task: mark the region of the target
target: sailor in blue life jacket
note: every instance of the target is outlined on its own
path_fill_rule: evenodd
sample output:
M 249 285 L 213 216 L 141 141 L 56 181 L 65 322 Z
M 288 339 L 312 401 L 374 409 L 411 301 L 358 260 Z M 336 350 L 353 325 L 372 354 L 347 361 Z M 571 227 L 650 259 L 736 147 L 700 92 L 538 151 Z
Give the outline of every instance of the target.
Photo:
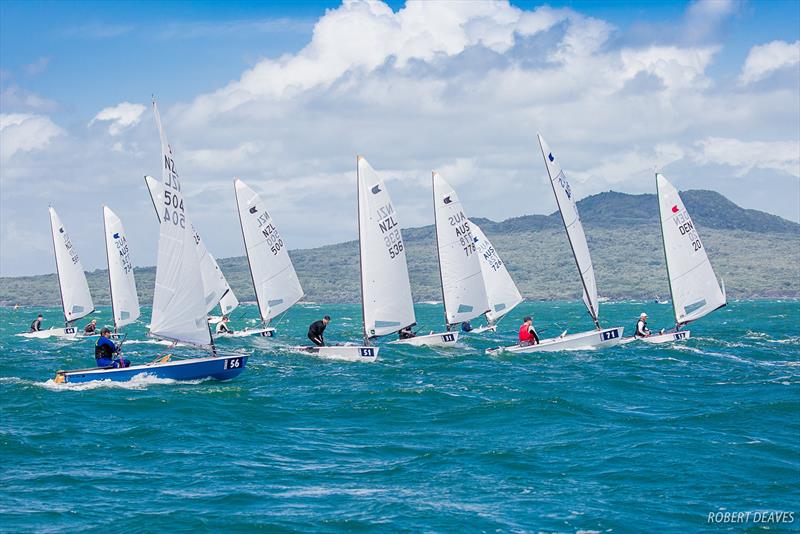
M 121 356 L 115 359 L 114 355 L 119 353 L 120 349 L 110 338 L 111 332 L 109 329 L 104 327 L 101 331 L 101 335 L 96 343 L 95 352 L 96 363 L 98 367 L 109 367 L 118 368 L 130 366 L 130 361 L 124 359 Z
M 466 333 L 472 331 L 473 329 L 470 322 L 469 321 L 465 321 L 461 323 L 461 330 Z

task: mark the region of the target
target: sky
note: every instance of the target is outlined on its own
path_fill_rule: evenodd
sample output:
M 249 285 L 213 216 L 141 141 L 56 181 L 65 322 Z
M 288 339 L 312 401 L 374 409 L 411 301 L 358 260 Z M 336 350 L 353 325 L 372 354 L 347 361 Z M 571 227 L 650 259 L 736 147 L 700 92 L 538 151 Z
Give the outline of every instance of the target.
M 456 188 L 469 216 L 498 220 L 556 209 L 535 135 L 541 133 L 559 158 L 578 198 L 610 190 L 639 194 L 655 192 L 653 169 L 658 168 L 680 189 L 713 189 L 741 205 L 800 222 L 800 2 L 719 0 L 681 2 L 583 1 L 542 3 L 529 1 L 391 2 L 18 2 L 0 1 L 0 276 L 54 272 L 47 205 L 57 209 L 87 270 L 105 267 L 101 206 L 108 205 L 125 223 L 135 265 L 153 265 L 157 251 L 157 222 L 142 176 L 160 176 L 160 147 L 150 102 L 155 96 L 187 197 L 187 212 L 215 257 L 243 256 L 232 178 L 239 177 L 262 194 L 289 248 L 303 248 L 356 239 L 355 155 L 363 155 L 386 180 L 404 227 L 431 224 L 431 170 L 436 170 Z

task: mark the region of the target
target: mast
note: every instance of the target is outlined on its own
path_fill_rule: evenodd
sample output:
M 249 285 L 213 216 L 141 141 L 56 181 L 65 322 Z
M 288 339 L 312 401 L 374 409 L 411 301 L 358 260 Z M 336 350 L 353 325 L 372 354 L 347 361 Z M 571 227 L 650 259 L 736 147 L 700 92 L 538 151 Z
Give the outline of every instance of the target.
M 367 333 L 366 324 L 365 306 L 366 305 L 364 289 L 363 266 L 363 247 L 362 243 L 360 207 L 361 185 L 361 179 L 358 164 L 362 157 L 357 154 L 357 212 L 359 255 L 359 262 L 360 286 L 362 305 L 362 322 L 364 338 L 364 344 L 368 346 L 371 344 Z
M 664 222 L 662 216 L 662 212 L 661 197 L 658 184 L 658 172 L 655 173 L 657 192 L 657 198 L 659 210 L 659 221 L 662 238 L 662 249 L 664 253 L 665 263 L 667 273 L 667 277 L 670 291 L 670 298 L 674 316 L 675 317 L 676 331 L 681 327 L 677 319 L 678 313 L 674 296 L 671 279 L 669 272 L 669 262 L 666 251 L 666 243 L 664 229 Z
M 107 265 L 108 269 L 109 290 L 109 294 L 111 302 L 112 312 L 112 318 L 114 322 L 114 332 L 117 333 L 117 325 L 113 294 L 113 285 L 111 281 L 111 259 L 109 254 L 109 250 L 108 233 L 106 222 L 105 211 L 106 206 L 103 205 L 104 210 L 103 223 L 104 233 L 104 237 L 106 248 Z
M 432 190 L 434 213 L 434 231 L 436 243 L 437 259 L 440 282 L 440 286 L 442 291 L 442 301 L 446 327 L 447 331 L 450 331 L 450 325 L 448 320 L 445 294 L 442 270 L 441 261 L 441 256 L 439 247 L 438 232 L 437 203 L 435 187 L 435 171 L 432 171 Z
M 261 313 L 261 308 L 257 290 L 256 289 L 256 281 L 252 269 L 250 257 L 246 239 L 244 233 L 244 229 L 239 202 L 238 192 L 236 188 L 236 183 L 237 179 L 235 177 L 234 182 L 234 191 L 237 204 L 237 212 L 240 223 L 240 228 L 242 235 L 243 241 L 245 245 L 245 249 L 248 267 L 253 285 L 255 298 L 263 326 L 267 326 L 267 322 Z M 213 343 L 213 336 L 212 338 L 212 345 Z
M 554 193 L 564 227 L 573 256 L 579 275 L 585 296 L 589 297 L 589 292 L 585 282 L 571 238 L 565 221 L 563 215 L 561 205 L 559 201 L 551 173 L 548 165 L 547 164 L 547 156 L 544 152 L 540 136 L 540 147 L 548 174 L 549 180 Z M 601 330 L 602 328 L 590 302 L 587 310 L 592 318 L 597 330 Z
M 58 254 L 56 249 L 55 236 L 55 228 L 53 225 L 53 210 L 52 206 L 49 206 L 49 210 L 51 227 L 51 236 L 53 245 L 53 249 L 56 266 L 56 272 L 62 306 L 62 311 L 64 319 L 65 328 L 69 326 L 69 322 L 67 319 L 67 314 L 63 292 L 63 289 L 61 283 L 60 268 L 58 260 Z

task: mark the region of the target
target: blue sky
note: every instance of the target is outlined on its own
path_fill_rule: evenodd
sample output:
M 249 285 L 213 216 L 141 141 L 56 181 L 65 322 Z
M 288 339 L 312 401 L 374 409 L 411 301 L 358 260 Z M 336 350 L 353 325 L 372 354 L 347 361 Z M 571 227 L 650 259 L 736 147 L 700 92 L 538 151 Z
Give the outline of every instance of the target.
M 800 220 L 798 151 L 800 2 L 691 1 L 687 2 L 444 2 L 406 6 L 402 3 L 279 2 L 0 2 L 1 184 L 0 275 L 52 272 L 49 248 L 37 244 L 48 235 L 46 208 L 52 202 L 73 235 L 92 235 L 99 227 L 101 202 L 106 202 L 126 220 L 138 218 L 147 199 L 140 176 L 158 172 L 157 136 L 148 106 L 151 93 L 157 96 L 179 167 L 195 189 L 197 225 L 216 257 L 242 254 L 230 198 L 230 181 L 236 174 L 261 191 L 275 192 L 276 216 L 291 247 L 307 247 L 355 237 L 351 205 L 354 155 L 363 152 L 377 170 L 387 172 L 407 227 L 431 222 L 427 178 L 432 167 L 446 173 L 472 214 L 497 219 L 554 209 L 533 144 L 538 130 L 561 155 L 579 197 L 609 189 L 639 193 L 652 191 L 652 165 L 659 165 L 680 188 L 714 188 L 744 206 Z M 154 262 L 153 225 L 129 222 L 140 266 Z M 87 269 L 103 266 L 101 250 L 76 238 Z M 514 190 L 526 190 L 535 202 L 521 200 Z

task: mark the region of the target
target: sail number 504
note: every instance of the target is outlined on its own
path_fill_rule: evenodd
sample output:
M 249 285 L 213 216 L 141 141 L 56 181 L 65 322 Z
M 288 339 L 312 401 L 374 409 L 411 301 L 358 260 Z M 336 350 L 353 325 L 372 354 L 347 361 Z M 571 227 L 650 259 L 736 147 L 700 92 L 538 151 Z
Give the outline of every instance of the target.
M 165 189 L 164 194 L 164 205 L 165 203 L 163 219 L 164 222 L 171 222 L 175 225 L 185 229 L 185 220 L 183 200 L 178 194 Z

